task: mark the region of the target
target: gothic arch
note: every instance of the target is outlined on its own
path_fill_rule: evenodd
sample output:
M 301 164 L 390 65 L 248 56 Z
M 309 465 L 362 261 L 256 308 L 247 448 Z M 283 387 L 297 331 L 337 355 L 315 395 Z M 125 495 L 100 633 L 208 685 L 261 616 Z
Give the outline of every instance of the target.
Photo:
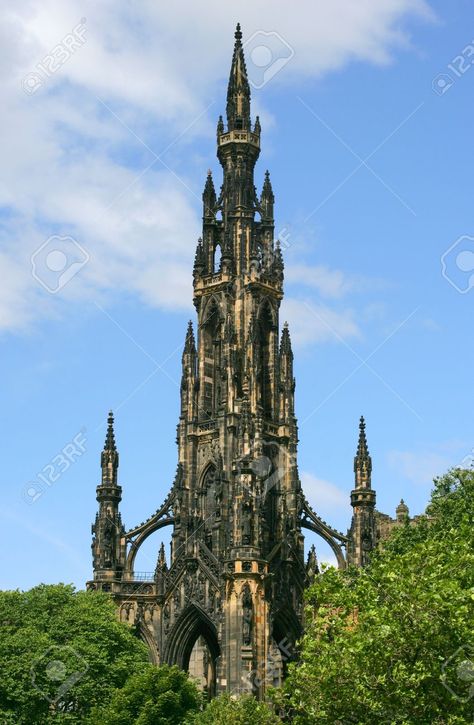
M 277 314 L 273 304 L 269 297 L 265 296 L 261 300 L 258 306 L 257 311 L 257 319 L 259 319 L 264 311 L 268 310 L 271 317 L 272 323 L 276 328 L 277 320 Z
M 219 299 L 214 295 L 211 295 L 207 301 L 203 309 L 202 316 L 203 321 L 201 325 L 202 329 L 210 324 L 217 326 L 219 324 L 220 320 L 221 307 Z
M 220 242 L 216 242 L 214 246 L 213 255 L 213 260 L 212 269 L 214 274 L 218 273 L 220 269 L 221 258 L 222 254 L 222 250 Z
M 327 542 L 335 554 L 338 564 L 338 568 L 343 569 L 346 567 L 346 560 L 341 546 L 336 542 L 334 538 L 327 533 L 323 528 L 318 526 L 312 522 L 304 519 L 301 524 L 302 527 L 312 531 L 317 534 Z
M 272 637 L 281 654 L 282 660 L 283 672 L 286 673 L 288 662 L 292 661 L 296 656 L 296 644 L 302 635 L 303 631 L 301 624 L 292 608 L 285 606 L 277 612 L 273 623 L 272 632 Z
M 127 555 L 125 567 L 125 573 L 131 575 L 134 570 L 134 562 L 139 549 L 146 539 L 156 531 L 166 526 L 173 525 L 175 521 L 174 517 L 168 516 L 166 518 L 158 520 L 151 521 L 149 525 L 144 528 L 134 541 L 131 541 L 131 545 Z
M 257 367 L 259 378 L 259 383 L 260 403 L 266 416 L 272 417 L 275 408 L 274 393 L 275 383 L 274 376 L 274 372 L 276 368 L 277 338 L 276 314 L 274 309 L 268 298 L 264 298 L 258 308 L 257 314 L 258 336 L 258 353 Z
M 176 665 L 184 670 L 188 669 L 191 652 L 198 637 L 202 636 L 206 642 L 214 664 L 220 655 L 220 650 L 216 627 L 204 611 L 195 603 L 191 603 L 185 609 L 175 623 L 167 638 L 167 643 L 163 658 L 163 661 L 171 665 Z
M 138 628 L 137 632 L 140 638 L 144 641 L 147 646 L 149 651 L 149 655 L 151 663 L 158 666 L 160 663 L 160 658 L 158 648 L 157 648 L 155 639 L 150 631 L 146 625 L 142 621 Z

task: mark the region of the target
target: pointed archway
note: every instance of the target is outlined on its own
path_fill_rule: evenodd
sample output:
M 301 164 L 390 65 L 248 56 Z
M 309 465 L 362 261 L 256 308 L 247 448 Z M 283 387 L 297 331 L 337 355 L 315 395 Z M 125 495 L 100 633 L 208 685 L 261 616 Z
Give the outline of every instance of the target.
M 189 671 L 191 656 L 196 645 L 207 648 L 208 653 L 207 670 L 207 692 L 210 697 L 214 697 L 216 690 L 217 664 L 220 652 L 216 627 L 201 607 L 194 602 L 189 604 L 175 623 L 168 636 L 166 649 L 162 660 L 171 665 L 176 665 L 185 671 Z

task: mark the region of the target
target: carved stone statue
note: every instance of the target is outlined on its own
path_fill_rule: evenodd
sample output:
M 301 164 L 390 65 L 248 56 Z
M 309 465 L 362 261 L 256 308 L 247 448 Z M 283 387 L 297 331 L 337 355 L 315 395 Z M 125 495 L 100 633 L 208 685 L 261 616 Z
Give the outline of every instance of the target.
M 242 591 L 242 603 L 243 625 L 242 629 L 243 633 L 243 644 L 246 646 L 250 646 L 252 640 L 253 618 L 253 603 L 249 585 L 245 584 Z

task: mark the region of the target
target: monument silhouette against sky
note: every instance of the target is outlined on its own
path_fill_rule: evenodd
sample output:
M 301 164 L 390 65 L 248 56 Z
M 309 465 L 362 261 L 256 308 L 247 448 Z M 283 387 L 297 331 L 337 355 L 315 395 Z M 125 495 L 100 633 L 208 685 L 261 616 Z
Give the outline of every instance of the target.
M 335 530 L 313 511 L 302 492 L 297 465 L 298 432 L 294 409 L 293 355 L 288 325 L 279 326 L 279 309 L 283 294 L 284 263 L 278 240 L 274 240 L 274 196 L 268 171 L 259 196 L 254 185 L 254 168 L 260 152 L 261 122 L 251 120 L 250 95 L 240 29 L 237 25 L 227 96 L 225 122 L 220 116 L 217 125 L 217 155 L 222 168 L 222 184 L 217 194 L 210 171 L 204 185 L 202 237 L 198 240 L 193 271 L 196 332 L 191 321 L 186 332 L 182 359 L 181 404 L 177 435 L 178 463 L 175 479 L 163 504 L 145 521 L 127 531 L 119 513 L 122 491 L 118 483 L 119 456 L 115 442 L 113 414 L 109 415 L 105 445 L 101 456 L 102 480 L 97 489 L 98 512 L 93 528 L 92 548 L 94 576 L 87 587 L 112 593 L 122 620 L 133 625 L 149 647 L 152 662 L 175 664 L 197 677 L 210 696 L 222 691 L 237 692 L 249 691 L 262 698 L 268 685 L 280 684 L 287 664 L 296 654 L 295 644 L 303 629 L 303 590 L 319 571 L 314 546 L 305 560 L 303 528 L 317 533 L 332 547 L 339 566 L 364 564 L 379 539 L 409 514 L 404 503 L 395 520 L 375 511 L 375 492 L 371 486 L 371 464 L 362 417 L 360 423 L 358 449 L 354 460 L 355 486 L 351 494 L 353 520 L 347 536 Z M 155 573 L 134 573 L 137 550 L 149 536 L 165 526 L 172 526 L 170 557 L 160 545 Z

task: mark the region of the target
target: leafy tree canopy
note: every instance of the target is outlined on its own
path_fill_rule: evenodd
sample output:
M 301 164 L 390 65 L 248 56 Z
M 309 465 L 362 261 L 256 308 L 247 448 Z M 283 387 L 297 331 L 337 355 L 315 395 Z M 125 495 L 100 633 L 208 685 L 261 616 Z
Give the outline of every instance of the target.
M 427 515 L 415 526 L 408 523 L 397 528 L 384 548 L 378 551 L 365 569 L 327 570 L 309 589 L 307 597 L 307 626 L 302 642 L 301 663 L 290 666 L 290 674 L 283 691 L 276 699 L 290 713 L 295 724 L 325 723 L 390 724 L 472 723 L 474 699 L 474 642 L 473 637 L 474 605 L 474 471 L 456 469 L 436 480 Z
M 281 723 L 281 720 L 277 717 L 266 703 L 257 701 L 252 695 L 244 695 L 234 699 L 230 695 L 224 694 L 212 700 L 208 705 L 204 711 L 189 718 L 186 722 L 193 725 L 270 725 Z
M 178 668 L 165 666 L 157 667 L 150 664 L 145 670 L 130 677 L 124 687 L 117 689 L 112 695 L 111 699 L 105 706 L 94 708 L 89 721 L 91 725 L 178 725 L 184 722 L 184 718 L 189 712 L 197 711 L 201 704 L 201 696 L 193 682 L 188 678 L 187 674 Z
M 148 661 L 147 647 L 135 637 L 129 627 L 117 621 L 115 608 L 109 596 L 95 592 L 75 591 L 71 585 L 39 585 L 28 592 L 12 591 L 0 591 L 0 722 L 18 725 L 41 725 L 45 723 L 83 723 L 86 715 L 94 705 L 108 700 L 114 688 L 122 686 L 131 673 L 143 671 Z

